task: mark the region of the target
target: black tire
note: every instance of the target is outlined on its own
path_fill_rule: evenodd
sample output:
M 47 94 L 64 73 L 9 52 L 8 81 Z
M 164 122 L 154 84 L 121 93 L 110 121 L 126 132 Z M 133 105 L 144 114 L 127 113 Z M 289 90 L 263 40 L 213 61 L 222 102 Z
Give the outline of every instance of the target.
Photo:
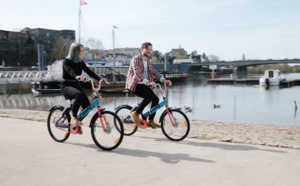
M 67 140 L 69 138 L 70 134 L 71 133 L 62 130 L 58 127 L 56 127 L 56 123 L 59 119 L 62 121 L 64 120 L 67 125 L 68 122 L 66 116 L 63 116 L 63 108 L 55 108 L 51 110 L 48 116 L 47 123 L 48 130 L 51 137 L 57 142 L 63 142 Z M 70 129 L 64 128 L 64 130 L 68 130 Z
M 98 113 L 97 114 L 96 112 L 91 121 L 91 133 L 93 140 L 97 146 L 103 150 L 110 151 L 118 147 L 121 143 L 123 139 L 124 134 L 124 130 L 123 125 L 119 117 L 114 113 L 110 111 L 103 111 L 101 112 L 102 116 L 102 120 L 104 124 L 105 123 L 103 115 L 104 117 L 105 115 L 106 120 L 109 124 L 110 130 L 104 131 Z
M 161 127 L 164 134 L 167 138 L 173 141 L 180 141 L 184 139 L 188 136 L 190 129 L 190 123 L 188 117 L 181 111 L 174 109 L 170 109 L 169 112 L 173 114 L 173 115 L 176 120 L 176 127 L 173 126 L 171 122 L 170 118 L 167 112 L 163 113 L 163 114 L 161 117 Z
M 132 135 L 136 132 L 138 128 L 131 119 L 130 116 L 130 112 L 132 108 L 131 106 L 127 105 L 123 106 L 122 106 L 117 109 L 115 113 L 116 113 L 121 120 L 123 124 L 124 128 L 124 135 L 128 136 Z M 126 122 L 126 119 L 130 120 L 130 123 Z

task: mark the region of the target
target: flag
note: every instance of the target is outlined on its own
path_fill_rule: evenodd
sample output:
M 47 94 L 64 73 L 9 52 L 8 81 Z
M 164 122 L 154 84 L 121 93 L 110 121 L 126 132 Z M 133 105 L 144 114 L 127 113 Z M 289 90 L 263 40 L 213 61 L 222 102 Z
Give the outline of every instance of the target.
M 87 3 L 85 1 L 81 0 L 80 1 L 80 6 L 87 5 Z
M 114 25 L 113 24 L 113 29 L 117 29 L 118 27 Z

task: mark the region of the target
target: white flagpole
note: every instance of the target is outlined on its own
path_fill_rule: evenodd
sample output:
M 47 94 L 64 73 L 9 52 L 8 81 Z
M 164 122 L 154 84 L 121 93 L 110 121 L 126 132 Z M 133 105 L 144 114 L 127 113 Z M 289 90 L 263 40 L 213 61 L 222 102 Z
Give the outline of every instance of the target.
M 80 44 L 81 30 L 81 0 L 79 0 L 79 37 L 78 40 Z
M 115 82 L 115 52 L 114 39 L 114 25 L 113 28 L 113 34 L 112 32 L 113 36 L 113 82 Z

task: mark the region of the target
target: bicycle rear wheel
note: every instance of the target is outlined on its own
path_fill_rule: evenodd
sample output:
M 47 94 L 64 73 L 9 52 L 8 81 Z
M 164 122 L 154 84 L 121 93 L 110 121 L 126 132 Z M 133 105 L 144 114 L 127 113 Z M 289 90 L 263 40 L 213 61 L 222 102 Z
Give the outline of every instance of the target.
M 166 111 L 161 117 L 161 127 L 164 134 L 167 138 L 173 141 L 180 141 L 186 138 L 188 134 L 190 129 L 190 125 L 188 117 L 182 112 L 178 110 L 172 109 L 169 110 L 170 116 Z
M 51 110 L 48 116 L 47 123 L 48 130 L 51 137 L 57 142 L 63 142 L 67 140 L 69 138 L 70 134 L 71 133 L 67 132 L 69 127 L 68 120 L 66 116 L 67 115 L 63 115 L 63 108 L 59 107 L 60 108 L 55 108 Z
M 109 151 L 114 149 L 118 147 L 121 143 L 123 139 L 124 134 L 124 130 L 123 125 L 119 117 L 114 113 L 110 111 L 102 111 L 101 113 L 101 117 L 99 117 L 98 112 L 97 114 L 96 112 L 91 121 L 91 133 L 93 140 L 97 146 L 103 150 Z M 103 125 L 105 126 L 105 130 L 104 132 Z
M 123 124 L 124 128 L 124 135 L 128 136 L 132 135 L 136 132 L 138 128 L 133 121 L 130 116 L 130 114 L 132 107 L 128 105 L 126 106 L 121 107 L 116 110 L 116 113 L 121 120 Z

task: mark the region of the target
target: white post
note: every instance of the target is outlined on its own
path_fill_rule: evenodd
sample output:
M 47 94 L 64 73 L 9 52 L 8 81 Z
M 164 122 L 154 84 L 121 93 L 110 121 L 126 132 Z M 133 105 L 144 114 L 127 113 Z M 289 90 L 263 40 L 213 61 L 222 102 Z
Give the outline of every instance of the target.
M 79 36 L 78 40 L 80 44 L 80 42 L 81 28 L 81 24 L 80 26 L 81 22 L 80 23 L 81 15 L 81 1 L 79 0 Z
M 115 82 L 115 51 L 114 38 L 114 27 L 113 30 L 113 73 L 112 71 L 113 75 L 113 82 Z
M 167 56 L 167 53 L 165 53 L 164 58 L 164 70 L 166 73 L 167 69 L 167 58 L 166 60 Z

